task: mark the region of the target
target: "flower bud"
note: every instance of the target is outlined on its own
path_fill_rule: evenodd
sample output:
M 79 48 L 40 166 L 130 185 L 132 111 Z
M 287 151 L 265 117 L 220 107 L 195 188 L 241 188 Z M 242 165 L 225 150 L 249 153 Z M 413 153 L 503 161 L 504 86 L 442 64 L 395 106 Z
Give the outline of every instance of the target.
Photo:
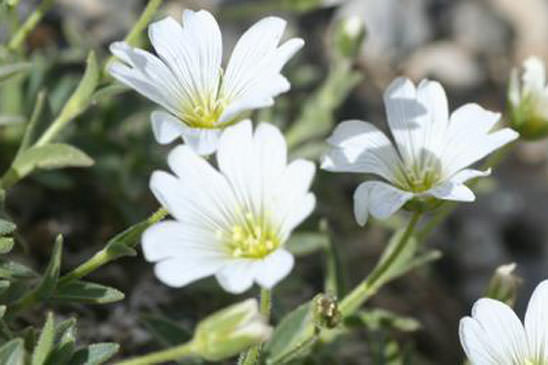
M 537 140 L 548 136 L 548 92 L 546 85 L 545 65 L 541 60 L 535 57 L 529 57 L 523 64 L 523 72 L 521 76 L 521 83 L 519 77 L 519 72 L 516 68 L 511 71 L 508 92 L 508 107 L 510 124 L 515 130 L 519 132 L 522 138 L 528 140 Z
M 338 53 L 347 58 L 355 58 L 357 55 L 360 49 L 366 33 L 364 24 L 360 17 L 356 15 L 341 19 L 335 24 L 334 37 L 335 48 L 337 49 Z
M 267 323 L 265 318 L 259 313 L 258 304 L 255 299 L 250 299 L 243 302 L 230 306 L 211 315 L 200 322 L 196 329 L 193 341 L 193 349 L 196 354 L 210 361 L 218 361 L 235 355 L 247 349 L 252 346 L 257 345 L 269 339 L 272 332 L 272 328 Z
M 331 329 L 336 327 L 341 321 L 341 314 L 339 310 L 336 298 L 330 295 L 326 294 L 319 294 L 314 298 L 313 302 L 314 307 L 313 311 L 315 322 L 318 327 Z
M 521 283 L 521 278 L 514 273 L 516 266 L 515 262 L 510 264 L 502 265 L 497 268 L 490 281 L 486 294 L 487 297 L 499 300 L 511 306 L 515 303 L 518 287 Z

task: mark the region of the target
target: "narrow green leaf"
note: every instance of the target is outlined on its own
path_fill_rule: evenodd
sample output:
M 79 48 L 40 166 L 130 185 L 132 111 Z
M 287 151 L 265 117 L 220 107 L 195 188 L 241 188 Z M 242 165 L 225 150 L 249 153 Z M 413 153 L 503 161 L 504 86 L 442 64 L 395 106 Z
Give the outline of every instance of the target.
M 9 279 L 24 279 L 35 278 L 37 275 L 33 270 L 17 262 L 11 261 L 0 260 L 0 278 Z
M 87 64 L 85 72 L 77 88 L 63 108 L 59 116 L 59 119 L 68 120 L 72 119 L 81 113 L 88 106 L 91 101 L 93 93 L 95 90 L 99 81 L 100 72 L 94 51 L 90 51 L 86 62 Z
M 46 361 L 46 365 L 66 365 L 74 353 L 76 339 L 75 334 L 76 330 L 75 328 L 76 320 L 72 318 L 59 323 L 56 327 L 55 332 L 55 348 Z
M 126 92 L 132 89 L 120 83 L 116 83 L 109 85 L 98 90 L 92 95 L 92 103 L 94 104 L 99 103 L 112 97 Z
M 124 294 L 118 290 L 114 288 L 94 283 L 82 281 L 71 281 L 58 287 L 53 297 L 53 300 L 65 302 L 79 302 L 95 304 L 105 304 L 119 301 L 124 299 Z
M 85 348 L 77 351 L 71 359 L 69 365 L 99 365 L 104 363 L 117 353 L 119 348 L 119 345 L 115 343 L 99 343 L 88 346 L 87 348 Z
M 40 299 L 44 300 L 50 298 L 54 291 L 59 277 L 62 253 L 63 243 L 63 235 L 58 235 L 56 239 L 55 243 L 48 266 L 45 271 L 41 281 L 38 285 L 35 290 L 35 295 Z
M 192 333 L 178 325 L 172 320 L 156 315 L 145 315 L 140 318 L 141 323 L 145 326 L 149 334 L 151 334 L 163 347 L 172 347 L 186 342 L 191 339 Z
M 65 144 L 49 144 L 42 146 L 32 147 L 22 152 L 15 160 L 10 168 L 2 178 L 2 186 L 5 188 L 9 187 L 32 172 L 36 169 L 46 169 L 46 170 L 70 167 L 88 167 L 93 164 L 93 160 L 84 152 L 72 146 Z
M 0 295 L 3 295 L 10 286 L 10 282 L 7 280 L 0 280 Z
M 307 302 L 291 312 L 284 317 L 275 329 L 269 342 L 265 345 L 264 350 L 266 354 L 266 364 L 275 364 L 279 362 L 284 363 L 285 360 L 294 359 L 294 356 L 303 356 L 313 342 L 314 336 L 313 315 L 310 308 L 310 302 Z
M 14 241 L 13 238 L 9 237 L 0 237 L 0 254 L 5 254 L 9 252 L 10 252 L 14 245 Z
M 32 356 L 32 365 L 43 365 L 48 357 L 53 348 L 54 344 L 55 330 L 54 317 L 52 313 L 48 313 L 46 321 L 34 350 Z
M 5 314 L 7 307 L 6 305 L 0 305 L 0 319 L 2 319 Z
M 28 73 L 32 68 L 32 63 L 28 62 L 19 62 L 21 63 L 16 63 L 0 66 L 0 83 L 18 75 L 22 75 Z
M 0 236 L 3 236 L 8 235 L 14 232 L 16 228 L 16 226 L 15 224 L 11 222 L 0 218 Z
M 26 120 L 25 117 L 18 115 L 0 115 L 0 126 L 10 126 L 25 123 Z
M 303 256 L 308 255 L 323 249 L 329 244 L 329 240 L 328 236 L 324 233 L 308 232 L 300 232 L 292 235 L 286 244 L 286 248 L 292 253 L 296 256 Z
M 0 347 L 0 364 L 5 365 L 24 365 L 24 343 L 22 338 L 16 338 L 6 343 Z
M 53 115 L 47 95 L 46 91 L 41 91 L 37 96 L 34 108 L 32 114 L 25 130 L 25 132 L 18 151 L 16 156 L 18 156 L 32 145 L 44 131 L 48 125 L 53 119 Z
M 421 326 L 420 322 L 413 318 L 409 317 L 405 317 L 384 309 L 376 308 L 377 309 L 363 310 L 345 319 L 345 325 L 352 327 L 357 325 L 364 326 L 370 331 L 377 331 L 383 329 L 394 329 L 403 332 L 413 332 L 419 330 Z

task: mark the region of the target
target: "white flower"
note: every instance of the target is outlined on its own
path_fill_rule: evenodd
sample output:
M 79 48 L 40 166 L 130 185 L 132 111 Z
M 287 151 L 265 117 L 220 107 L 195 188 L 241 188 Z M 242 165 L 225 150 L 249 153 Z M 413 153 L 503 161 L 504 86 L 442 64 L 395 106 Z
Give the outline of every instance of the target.
M 209 154 L 215 151 L 221 129 L 235 122 L 240 114 L 244 111 L 273 105 L 273 98 L 279 94 L 288 91 L 290 87 L 288 80 L 280 73 L 283 66 L 305 43 L 302 39 L 293 38 L 278 46 L 286 24 L 282 18 L 266 17 L 255 24 L 242 35 L 235 47 L 225 72 L 221 69 L 222 49 L 221 33 L 215 19 L 209 12 L 184 10 L 182 24 L 169 17 L 150 25 L 147 33 L 158 57 L 141 49 L 132 48 L 124 42 L 114 42 L 109 49 L 124 63 L 116 62 L 109 67 L 109 72 L 117 79 L 166 109 L 169 113 L 158 111 L 152 114 L 152 125 L 154 134 L 159 143 L 168 144 L 180 136 L 200 154 Z
M 331 147 L 323 160 L 322 168 L 331 171 L 365 173 L 377 175 L 384 181 L 367 181 L 359 185 L 354 194 L 354 211 L 357 222 L 361 225 L 365 224 L 370 212 L 375 218 L 384 219 L 391 215 L 413 198 L 433 197 L 440 199 L 462 201 L 473 201 L 475 197 L 472 191 L 464 185 L 465 181 L 490 173 L 466 168 L 490 153 L 518 137 L 516 132 L 507 128 L 489 133 L 500 118 L 500 114 L 488 111 L 475 104 L 467 104 L 457 109 L 449 117 L 447 99 L 442 86 L 437 82 L 422 80 L 417 89 L 409 79 L 399 78 L 391 83 L 384 95 L 384 99 L 389 126 L 395 141 L 396 149 L 386 136 L 370 123 L 357 120 L 341 122 L 327 141 Z
M 289 273 L 293 266 L 294 258 L 283 246 L 292 230 L 311 213 L 315 205 L 315 196 L 308 191 L 315 171 L 314 163 L 303 160 L 296 160 L 288 164 L 286 143 L 278 128 L 262 122 L 253 135 L 251 122 L 247 120 L 225 129 L 221 136 L 217 153 L 218 171 L 186 145 L 176 147 L 168 156 L 168 164 L 176 176 L 160 171 L 153 172 L 150 185 L 156 197 L 175 219 L 158 223 L 144 232 L 142 242 L 145 258 L 155 263 L 155 275 L 168 286 L 180 287 L 206 276 L 215 275 L 221 286 L 229 292 L 238 293 L 245 291 L 255 282 L 265 288 L 271 288 Z
M 461 343 L 468 358 L 473 365 L 548 365 L 548 279 L 538 285 L 529 301 L 523 325 L 512 309 L 505 304 L 496 300 L 485 298 L 480 299 L 473 305 L 471 317 L 464 317 L 460 322 L 459 332 Z
M 539 58 L 531 57 L 523 62 L 523 71 L 520 83 L 517 69 L 513 69 L 510 78 L 508 93 L 508 97 L 510 117 L 510 122 L 513 128 L 517 130 L 523 138 L 530 139 L 538 139 L 548 136 L 548 87 L 546 83 L 545 65 Z

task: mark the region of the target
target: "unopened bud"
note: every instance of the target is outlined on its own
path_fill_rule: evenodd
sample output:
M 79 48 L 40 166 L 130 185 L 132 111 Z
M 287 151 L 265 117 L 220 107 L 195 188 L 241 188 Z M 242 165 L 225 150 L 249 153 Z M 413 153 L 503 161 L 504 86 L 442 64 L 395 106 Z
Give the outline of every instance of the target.
M 502 265 L 497 268 L 490 281 L 487 291 L 486 296 L 503 302 L 511 306 L 515 303 L 518 288 L 521 283 L 521 278 L 514 273 L 516 266 L 515 262 L 510 264 Z
M 334 41 L 336 49 L 343 57 L 350 58 L 355 58 L 358 54 L 361 48 L 366 32 L 362 19 L 359 16 L 355 15 L 341 19 L 336 23 L 334 33 Z
M 514 129 L 520 133 L 520 137 L 526 140 L 537 140 L 548 136 L 548 93 L 546 89 L 546 84 L 545 65 L 541 60 L 535 57 L 530 57 L 523 63 L 521 81 L 518 69 L 513 69 L 511 73 L 508 90 L 508 106 L 510 125 Z
M 243 302 L 233 305 L 215 313 L 206 318 L 199 323 L 196 329 L 193 341 L 193 346 L 194 352 L 209 361 L 218 361 L 238 354 L 253 346 L 264 342 L 270 338 L 273 329 L 267 323 L 265 317 L 260 314 L 257 301 L 254 299 L 250 299 Z
M 341 314 L 339 310 L 336 298 L 330 295 L 326 294 L 318 294 L 314 299 L 313 304 L 314 302 L 314 316 L 315 322 L 318 327 L 331 329 L 336 327 L 341 321 Z

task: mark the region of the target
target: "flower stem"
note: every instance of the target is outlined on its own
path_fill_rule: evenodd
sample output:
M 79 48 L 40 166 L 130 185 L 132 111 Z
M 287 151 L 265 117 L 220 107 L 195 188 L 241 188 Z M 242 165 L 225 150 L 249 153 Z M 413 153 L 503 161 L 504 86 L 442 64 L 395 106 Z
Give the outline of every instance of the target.
M 270 289 L 261 288 L 260 303 L 260 312 L 268 321 L 270 317 L 271 309 L 272 293 Z M 258 364 L 261 353 L 262 346 L 260 344 L 249 349 L 245 355 L 240 358 L 239 364 L 244 365 L 251 365 Z
M 106 246 L 95 254 L 95 255 L 80 265 L 76 268 L 59 279 L 59 284 L 64 284 L 81 278 L 85 276 L 117 258 L 119 256 L 108 250 L 108 246 Z M 158 222 L 164 218 L 169 213 L 164 208 L 160 208 L 148 218 L 142 222 L 149 226 Z
M 193 343 L 189 342 L 179 346 L 168 349 L 161 351 L 151 353 L 146 355 L 123 361 L 116 363 L 116 365 L 149 365 L 163 363 L 170 361 L 192 356 L 194 355 Z
M 55 0 L 43 0 L 40 4 L 28 18 L 27 18 L 23 24 L 11 38 L 8 44 L 7 48 L 11 51 L 15 51 L 19 49 L 30 32 L 33 30 L 43 17 L 45 13 L 49 10 L 54 3 Z
M 416 226 L 422 216 L 422 212 L 415 212 L 408 224 L 406 229 L 394 250 L 384 262 L 384 264 L 376 269 L 361 283 L 339 303 L 339 309 L 343 317 L 353 314 L 356 310 L 360 308 L 363 303 L 378 289 L 379 280 L 383 275 L 392 265 L 399 255 L 404 249 L 409 241 Z

